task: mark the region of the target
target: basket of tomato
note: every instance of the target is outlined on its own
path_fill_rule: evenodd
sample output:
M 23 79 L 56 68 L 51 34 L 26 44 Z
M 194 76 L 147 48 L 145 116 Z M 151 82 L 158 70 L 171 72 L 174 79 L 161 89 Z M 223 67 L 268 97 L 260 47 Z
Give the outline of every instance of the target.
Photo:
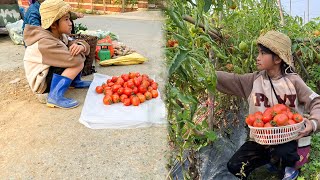
M 96 93 L 100 94 L 104 94 L 103 100 L 102 100 L 105 105 L 110 105 L 116 103 L 122 102 L 124 106 L 138 106 L 142 103 L 153 98 L 157 98 L 159 94 L 158 91 L 158 84 L 151 78 L 145 74 L 141 74 L 137 72 L 131 72 L 127 74 L 123 74 L 119 76 L 114 76 L 110 79 L 107 79 L 104 83 L 99 86 L 96 86 Z
M 247 124 L 250 129 L 250 136 L 258 143 L 264 145 L 271 145 L 282 144 L 293 140 L 297 137 L 299 133 L 304 127 L 303 116 L 296 112 L 292 112 L 290 108 L 282 104 L 277 104 L 272 107 L 266 109 L 263 113 L 259 111 L 253 114 L 249 114 L 245 120 Z

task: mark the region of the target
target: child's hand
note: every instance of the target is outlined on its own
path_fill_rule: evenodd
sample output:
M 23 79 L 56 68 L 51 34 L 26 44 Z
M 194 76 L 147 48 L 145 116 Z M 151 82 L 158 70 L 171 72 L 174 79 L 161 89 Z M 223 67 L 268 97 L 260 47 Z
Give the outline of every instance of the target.
M 304 117 L 306 127 L 305 128 L 305 129 L 299 132 L 299 136 L 296 138 L 299 139 L 303 137 L 308 136 L 313 130 L 312 124 L 310 123 L 313 123 L 309 120 L 305 118 Z
M 74 44 L 76 43 L 72 44 L 69 48 L 70 54 L 73 56 L 80 54 L 78 53 L 84 52 L 84 48 L 85 49 L 82 45 Z

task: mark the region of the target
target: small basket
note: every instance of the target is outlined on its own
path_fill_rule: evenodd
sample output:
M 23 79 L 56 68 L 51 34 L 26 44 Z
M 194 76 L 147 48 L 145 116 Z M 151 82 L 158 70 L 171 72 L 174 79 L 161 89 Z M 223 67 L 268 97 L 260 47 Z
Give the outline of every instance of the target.
M 89 44 L 90 48 L 90 52 L 88 56 L 86 56 L 86 61 L 85 59 L 84 66 L 82 72 L 82 76 L 90 75 L 91 74 L 96 72 L 95 69 L 95 65 L 94 67 L 93 62 L 95 62 L 95 52 L 98 38 L 95 36 L 79 34 L 71 34 L 70 37 L 74 39 L 78 39 L 86 41 Z
M 281 144 L 292 141 L 293 140 L 297 137 L 300 131 L 303 130 L 304 126 L 304 121 L 301 122 L 296 124 L 278 127 L 272 127 L 268 128 L 258 127 L 249 126 L 250 130 L 250 137 L 254 139 L 255 141 L 256 142 L 262 145 L 274 145 Z

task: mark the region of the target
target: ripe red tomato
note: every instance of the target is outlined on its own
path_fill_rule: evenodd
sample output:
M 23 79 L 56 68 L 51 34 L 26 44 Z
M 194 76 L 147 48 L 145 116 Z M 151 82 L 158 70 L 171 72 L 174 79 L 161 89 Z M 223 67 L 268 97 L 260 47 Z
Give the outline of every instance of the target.
M 137 78 L 141 83 L 143 79 L 142 76 L 138 76 Z
M 147 92 L 144 93 L 145 96 L 147 100 L 153 99 L 152 98 L 152 94 L 151 93 L 147 91 Z
M 96 89 L 95 89 L 98 94 L 104 93 L 103 92 L 104 90 L 102 86 L 97 86 Z
M 106 86 L 105 85 L 104 90 L 112 90 L 112 88 L 108 86 Z
M 303 118 L 300 114 L 296 113 L 294 114 L 293 115 L 293 120 L 298 123 L 303 121 Z
M 112 86 L 112 90 L 114 93 L 118 91 L 119 88 L 121 88 L 121 85 L 117 84 L 116 84 Z
M 135 85 L 132 90 L 133 93 L 136 94 L 140 91 L 138 89 Z
M 142 104 L 144 102 L 146 101 L 146 98 L 143 94 L 139 93 L 138 92 L 137 96 Z
M 297 124 L 295 123 L 297 122 L 291 119 L 289 119 L 288 122 L 289 125 Z
M 106 90 L 104 90 L 104 94 L 107 95 L 111 95 L 109 96 L 113 95 L 113 91 L 110 89 Z
M 117 91 L 118 94 L 121 95 L 123 94 L 124 90 L 123 86 L 122 88 L 121 86 Z
M 118 94 L 113 94 L 112 97 L 113 102 L 116 103 L 120 102 L 120 98 Z
M 290 110 L 289 112 L 288 110 L 287 115 L 289 119 L 290 121 L 290 119 L 293 120 L 293 114 Z
M 135 73 L 136 77 L 139 77 L 141 75 L 139 74 L 141 73 L 137 72 Z
M 123 85 L 125 81 L 124 82 L 123 78 L 119 77 L 116 82 L 115 84 L 118 84 L 122 86 Z
M 111 95 L 105 95 L 103 99 L 103 103 L 106 105 L 109 105 L 113 103 L 113 101 Z
M 129 82 L 125 82 L 123 85 L 124 88 L 128 87 L 127 84 Z
M 147 92 L 146 86 L 142 85 L 141 85 L 138 87 L 138 91 L 143 94 Z
M 123 94 L 120 96 L 120 100 L 123 104 L 124 100 L 125 99 L 129 97 L 125 94 Z
M 124 88 L 124 92 L 122 92 L 128 96 L 128 97 L 132 95 L 132 89 L 130 88 Z
M 256 119 L 253 124 L 254 127 L 264 127 L 264 124 L 262 120 Z
M 134 85 L 138 87 L 140 86 L 141 82 L 136 76 L 133 80 L 134 81 Z
M 154 90 L 150 85 L 147 89 L 147 91 L 152 92 L 150 91 Z
M 105 82 L 108 83 L 112 82 L 111 79 L 109 79 Z
M 255 120 L 255 116 L 253 114 L 249 114 L 246 119 L 247 120 L 245 120 L 248 125 L 253 126 L 253 124 Z
M 131 104 L 131 100 L 128 98 L 124 99 L 123 105 L 124 104 L 126 106 L 130 106 Z
M 270 122 L 273 118 L 272 114 L 273 110 L 272 108 L 268 108 L 264 111 L 263 116 L 263 118 L 262 119 L 264 123 Z
M 141 86 L 142 85 L 146 86 L 144 87 L 149 87 L 150 86 L 150 82 L 146 80 L 142 80 Z
M 137 96 L 133 96 L 131 100 L 132 105 L 135 106 L 139 106 L 140 102 L 140 100 Z
M 115 84 L 112 82 L 111 82 L 106 85 L 110 87 L 111 87 Z
M 127 82 L 129 79 L 129 75 L 127 74 L 122 74 L 121 76 L 124 81 Z
M 283 104 L 277 104 L 272 107 L 273 111 L 273 116 L 280 114 L 283 112 L 286 112 L 287 110 L 287 106 L 286 106 Z
M 151 91 L 152 97 L 153 98 L 157 98 L 158 96 L 158 91 L 157 90 L 153 90 Z M 261 117 L 262 117 L 262 116 L 261 115 Z
M 275 121 L 275 122 L 277 126 L 285 126 L 288 122 L 288 116 L 284 114 L 279 114 L 277 115 L 272 119 Z
M 129 78 L 132 79 L 136 77 L 136 74 L 132 72 L 129 73 Z
M 158 84 L 154 82 L 152 84 L 151 82 L 151 87 L 155 90 L 159 89 L 158 88 Z
M 127 81 L 127 87 L 132 88 L 134 87 L 134 83 L 132 79 L 131 79 Z
M 142 80 L 149 81 L 149 78 L 147 77 L 142 77 Z
M 113 76 L 111 80 L 111 82 L 115 83 L 117 81 L 118 77 L 117 76 Z
M 275 126 L 271 126 L 273 125 L 269 122 L 265 123 L 264 127 L 273 127 Z

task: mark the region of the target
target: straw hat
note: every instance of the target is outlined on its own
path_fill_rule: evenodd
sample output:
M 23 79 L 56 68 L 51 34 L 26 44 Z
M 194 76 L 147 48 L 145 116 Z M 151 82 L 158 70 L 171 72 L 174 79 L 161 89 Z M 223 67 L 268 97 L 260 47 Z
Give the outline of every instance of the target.
M 292 44 L 290 38 L 286 35 L 280 32 L 274 31 L 268 31 L 266 34 L 262 35 L 257 39 L 257 43 L 262 45 L 268 48 L 276 54 L 287 64 L 292 67 L 294 67 L 293 64 L 293 60 L 292 56 L 291 47 Z
M 40 26 L 45 29 L 47 29 L 57 20 L 58 20 L 67 13 L 71 11 L 71 6 L 63 1 L 64 0 L 46 0 L 41 4 L 40 8 L 41 22 L 42 25 Z

